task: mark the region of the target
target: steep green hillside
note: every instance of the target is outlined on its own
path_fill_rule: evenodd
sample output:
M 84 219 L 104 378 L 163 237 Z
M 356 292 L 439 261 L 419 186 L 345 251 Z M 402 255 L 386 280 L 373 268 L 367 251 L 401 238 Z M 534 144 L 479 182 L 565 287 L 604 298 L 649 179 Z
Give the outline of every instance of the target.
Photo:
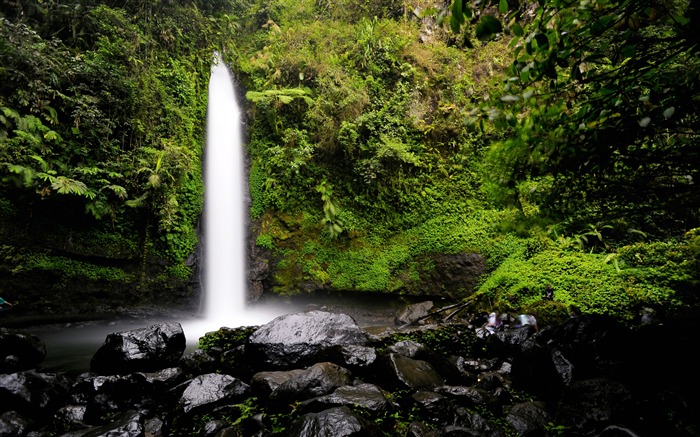
M 193 302 L 198 220 L 203 200 L 201 169 L 208 74 L 213 51 L 219 51 L 234 72 L 246 104 L 253 250 L 270 274 L 261 279 L 268 292 L 291 294 L 327 289 L 404 294 L 439 294 L 467 301 L 473 310 L 530 311 L 554 319 L 575 311 L 617 314 L 630 321 L 646 306 L 662 311 L 696 304 L 700 250 L 698 241 L 697 150 L 698 62 L 696 36 L 688 30 L 697 22 L 697 8 L 684 0 L 656 2 L 584 2 L 576 7 L 554 0 L 536 2 L 499 1 L 442 3 L 427 0 L 350 2 L 259 0 L 105 2 L 69 0 L 53 2 L 9 2 L 4 6 L 0 47 L 0 149 L 1 287 L 15 299 L 48 308 L 58 299 L 86 309 L 99 303 Z M 446 278 L 446 264 L 473 260 L 478 277 Z M 555 291 L 552 301 L 541 299 L 548 285 Z

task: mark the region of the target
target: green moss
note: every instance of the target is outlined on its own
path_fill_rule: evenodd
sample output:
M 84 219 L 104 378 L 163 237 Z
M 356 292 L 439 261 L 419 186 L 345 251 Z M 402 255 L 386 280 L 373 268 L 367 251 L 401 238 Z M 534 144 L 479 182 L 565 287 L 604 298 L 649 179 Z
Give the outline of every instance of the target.
M 206 352 L 210 351 L 212 348 L 216 348 L 222 351 L 230 350 L 246 343 L 248 339 L 257 328 L 258 327 L 240 327 L 235 329 L 229 328 L 222 328 L 216 331 L 207 333 L 198 340 L 198 347 L 202 350 Z
M 265 233 L 260 233 L 256 239 L 256 245 L 262 248 L 267 249 L 272 249 L 274 248 L 274 244 L 272 235 Z
M 178 263 L 166 267 L 164 273 L 164 280 L 173 279 L 181 281 L 186 281 L 192 277 L 193 273 L 193 268 L 187 266 L 182 263 Z
M 673 290 L 631 271 L 618 270 L 602 255 L 562 250 L 547 250 L 527 259 L 516 256 L 508 259 L 486 280 L 471 299 L 476 302 L 502 312 L 519 312 L 529 310 L 542 310 L 544 289 L 550 283 L 554 290 L 554 301 L 566 307 L 573 306 L 585 313 L 614 315 L 629 322 L 634 318 L 641 307 L 677 306 L 678 302 Z M 547 314 L 550 309 L 560 314 L 561 308 L 553 307 L 542 313 Z
M 80 279 L 88 279 L 94 281 L 99 281 L 129 283 L 134 281 L 134 276 L 119 268 L 96 265 L 84 262 L 74 260 L 60 256 L 53 256 L 41 253 L 29 255 L 18 268 L 21 272 L 42 271 L 48 271 L 58 273 L 62 278 L 71 280 Z
M 417 331 L 405 333 L 397 332 L 383 339 L 380 343 L 374 346 L 381 350 L 400 341 L 413 341 L 422 344 L 437 353 L 447 357 L 454 355 L 465 356 L 476 356 L 479 351 L 476 349 L 479 341 L 473 330 L 458 324 L 447 324 L 431 329 Z

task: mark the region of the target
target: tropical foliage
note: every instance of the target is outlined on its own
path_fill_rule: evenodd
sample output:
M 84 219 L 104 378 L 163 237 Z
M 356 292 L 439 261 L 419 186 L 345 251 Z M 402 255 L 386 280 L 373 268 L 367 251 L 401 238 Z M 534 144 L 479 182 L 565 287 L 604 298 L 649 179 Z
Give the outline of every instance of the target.
M 697 133 L 699 96 L 698 5 L 687 0 L 455 1 L 448 5 L 430 0 L 341 2 L 301 0 L 137 1 L 40 0 L 3 3 L 0 42 L 0 207 L 6 271 L 55 271 L 69 264 L 53 256 L 102 257 L 102 263 L 136 262 L 139 267 L 122 278 L 184 283 L 197 242 L 197 222 L 202 206 L 201 162 L 208 76 L 213 51 L 221 53 L 245 93 L 249 182 L 254 239 L 274 263 L 271 289 L 282 294 L 323 287 L 371 292 L 419 293 L 434 267 L 432 255 L 474 252 L 484 255 L 488 272 L 471 300 L 477 310 L 490 306 L 510 311 L 536 306 L 547 283 L 555 287 L 555 303 L 594 313 L 618 312 L 630 320 L 642 306 L 677 308 L 696 300 L 700 208 Z M 168 266 L 148 275 L 154 259 Z M 95 267 L 93 277 L 107 274 Z M 454 290 L 462 297 L 473 290 Z

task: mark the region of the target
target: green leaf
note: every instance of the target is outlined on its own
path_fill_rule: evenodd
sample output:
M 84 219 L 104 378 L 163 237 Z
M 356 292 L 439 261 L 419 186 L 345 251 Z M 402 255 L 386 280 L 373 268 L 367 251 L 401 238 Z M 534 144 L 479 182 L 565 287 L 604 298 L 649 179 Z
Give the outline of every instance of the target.
M 535 40 L 537 44 L 539 50 L 544 50 L 548 49 L 549 45 L 549 41 L 546 35 L 541 33 L 540 33 L 536 35 L 535 36 Z
M 636 52 L 636 44 L 631 44 L 623 47 L 622 47 L 621 51 L 623 55 L 627 58 L 632 58 L 635 56 Z
M 476 27 L 475 31 L 477 39 L 483 40 L 490 39 L 493 35 L 502 31 L 502 24 L 498 19 L 491 15 L 483 15 L 480 20 Z
M 459 33 L 460 28 L 460 24 L 457 19 L 456 19 L 454 14 L 452 14 L 449 21 L 450 27 L 453 33 Z
M 62 176 L 59 176 L 52 180 L 52 188 L 60 194 L 75 194 L 90 197 L 89 191 L 87 187 L 83 182 Z
M 519 37 L 524 35 L 524 30 L 520 24 L 516 22 L 511 27 L 512 32 L 517 36 L 519 36 Z
M 464 24 L 465 18 L 464 20 L 463 5 L 463 0 L 456 0 L 453 2 L 452 9 L 452 15 L 458 24 L 460 25 Z
M 506 14 L 508 11 L 508 1 L 506 0 L 500 0 L 499 3 L 499 10 L 502 14 Z

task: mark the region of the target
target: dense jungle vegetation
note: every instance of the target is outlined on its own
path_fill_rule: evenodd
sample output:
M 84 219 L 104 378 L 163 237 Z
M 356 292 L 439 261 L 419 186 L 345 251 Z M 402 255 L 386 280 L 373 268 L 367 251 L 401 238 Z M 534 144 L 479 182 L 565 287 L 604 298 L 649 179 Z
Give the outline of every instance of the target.
M 542 317 L 566 317 L 569 310 L 614 314 L 631 321 L 645 307 L 665 312 L 697 305 L 700 262 L 698 111 L 700 104 L 699 6 L 688 0 L 475 1 L 383 1 L 138 0 L 134 1 L 36 0 L 3 2 L 0 44 L 0 165 L 1 274 L 5 293 L 50 307 L 57 298 L 88 305 L 159 299 L 188 300 L 194 296 L 193 274 L 203 196 L 202 167 L 208 74 L 214 50 L 221 53 L 245 92 L 249 178 L 255 246 L 269 254 L 272 293 L 291 294 L 324 288 L 417 295 L 428 290 L 437 254 L 479 253 L 486 259 L 486 272 L 475 289 L 442 290 L 453 298 L 466 299 L 474 310 L 527 311 Z M 553 301 L 541 299 L 548 284 L 554 291 Z

